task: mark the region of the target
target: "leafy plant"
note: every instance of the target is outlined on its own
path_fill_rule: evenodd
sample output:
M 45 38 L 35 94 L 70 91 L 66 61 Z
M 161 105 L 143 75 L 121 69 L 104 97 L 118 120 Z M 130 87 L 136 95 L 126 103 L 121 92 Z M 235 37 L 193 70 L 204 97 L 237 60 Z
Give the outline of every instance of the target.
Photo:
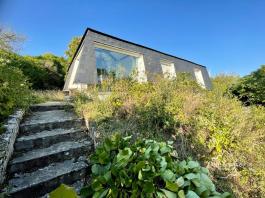
M 18 68 L 15 68 L 7 66 L 4 62 L 0 62 L 0 123 L 4 121 L 5 118 L 13 112 L 15 108 L 18 108 L 27 107 L 31 101 L 31 93 L 29 88 L 30 84 L 29 85 L 28 80 Z
M 251 73 L 251 74 L 244 77 L 235 85 L 231 88 L 231 92 L 247 105 L 252 104 L 258 104 L 265 105 L 265 91 L 264 87 L 265 83 L 265 65 L 262 65 L 258 70 Z
M 79 197 L 75 191 L 74 188 L 68 186 L 64 184 L 61 184 L 60 186 L 53 191 L 49 193 L 49 198 L 77 198 Z
M 81 190 L 81 195 L 86 197 L 93 196 L 94 198 L 99 197 L 166 197 L 171 198 L 178 197 L 182 198 L 187 197 L 209 197 L 213 196 L 222 198 L 229 197 L 229 193 L 222 194 L 217 192 L 214 185 L 209 177 L 209 173 L 207 169 L 200 166 L 198 162 L 190 160 L 178 161 L 173 155 L 177 153 L 173 149 L 172 142 L 165 143 L 147 139 L 138 141 L 132 144 L 130 136 L 122 138 L 118 133 L 110 138 L 107 138 L 96 150 L 91 159 L 93 164 L 92 169 L 92 180 L 91 185 Z

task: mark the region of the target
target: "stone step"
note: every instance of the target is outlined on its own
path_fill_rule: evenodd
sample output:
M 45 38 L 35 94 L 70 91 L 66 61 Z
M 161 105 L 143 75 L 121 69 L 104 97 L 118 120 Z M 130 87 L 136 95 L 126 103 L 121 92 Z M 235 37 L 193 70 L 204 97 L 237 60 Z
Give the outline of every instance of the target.
M 31 113 L 26 119 L 24 119 L 20 126 L 20 133 L 25 134 L 29 134 L 39 132 L 45 130 L 49 130 L 57 128 L 65 128 L 63 129 L 69 128 L 73 128 L 73 127 L 77 128 L 82 126 L 83 124 L 83 120 L 78 118 L 73 112 L 62 110 L 50 110 L 52 111 L 35 112 Z
M 72 107 L 74 106 L 70 103 L 57 101 L 54 101 L 50 102 L 43 103 L 32 105 L 30 107 L 30 111 L 36 112 L 37 111 L 42 111 L 59 110 L 66 110 L 74 108 Z
M 12 155 L 16 157 L 20 155 L 21 155 L 21 153 L 29 151 L 35 149 L 44 148 L 56 143 L 58 143 L 66 140 L 70 140 L 74 141 L 82 139 L 87 136 L 87 133 L 85 132 L 86 128 L 73 128 L 67 129 L 57 128 L 59 129 L 41 131 L 41 132 L 28 135 L 24 135 L 17 138 L 14 147 L 15 147 L 15 151 Z
M 89 151 L 92 151 L 92 141 L 88 140 L 79 140 L 81 141 L 72 142 L 74 141 L 62 142 L 58 143 L 46 148 L 36 149 L 25 153 L 21 156 L 12 159 L 9 164 L 9 177 L 12 177 L 16 172 L 16 174 L 26 172 L 31 172 L 43 167 L 44 167 L 51 163 L 76 158 L 83 155 L 87 155 Z
M 75 162 L 72 160 L 66 160 L 66 161 L 58 163 L 51 164 L 48 166 L 31 173 L 27 173 L 19 175 L 16 178 L 12 178 L 9 182 L 8 187 L 10 196 L 16 198 L 40 197 L 50 192 L 56 188 L 62 183 L 69 185 L 74 183 L 79 180 L 81 180 L 86 177 L 87 170 L 88 166 L 86 162 L 80 161 Z

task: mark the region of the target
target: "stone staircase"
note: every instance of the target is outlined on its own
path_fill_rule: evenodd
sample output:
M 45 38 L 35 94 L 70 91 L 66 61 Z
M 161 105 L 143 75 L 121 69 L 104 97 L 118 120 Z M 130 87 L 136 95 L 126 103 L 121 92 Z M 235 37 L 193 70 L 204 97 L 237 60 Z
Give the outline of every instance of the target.
M 87 154 L 92 151 L 93 147 L 92 141 L 87 134 L 82 119 L 77 118 L 70 106 L 65 103 L 57 102 L 50 102 L 42 104 L 31 106 L 29 115 L 24 119 L 20 125 L 20 130 L 14 146 L 14 152 L 12 158 L 9 162 L 7 180 L 7 190 L 11 197 L 40 197 L 52 191 L 62 183 L 72 185 L 77 188 L 84 182 L 88 166 L 86 159 Z

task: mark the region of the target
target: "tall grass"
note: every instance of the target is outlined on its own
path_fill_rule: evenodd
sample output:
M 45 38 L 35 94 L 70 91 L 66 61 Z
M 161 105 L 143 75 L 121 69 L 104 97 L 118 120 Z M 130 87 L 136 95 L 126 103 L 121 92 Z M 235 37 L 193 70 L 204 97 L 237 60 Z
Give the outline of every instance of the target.
M 33 96 L 37 97 L 36 98 L 36 102 L 40 102 L 55 101 L 64 101 L 64 93 L 62 91 L 58 90 L 47 90 L 41 91 L 43 90 L 39 90 L 37 91 L 33 91 Z

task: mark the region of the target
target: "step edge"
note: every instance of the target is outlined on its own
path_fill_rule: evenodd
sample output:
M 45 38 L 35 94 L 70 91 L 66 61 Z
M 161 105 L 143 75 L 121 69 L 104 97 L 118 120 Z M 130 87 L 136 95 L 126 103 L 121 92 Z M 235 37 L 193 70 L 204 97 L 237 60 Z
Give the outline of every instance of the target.
M 16 165 L 16 164 L 25 163 L 29 161 L 34 160 L 45 157 L 55 155 L 60 153 L 69 151 L 74 149 L 78 149 L 84 147 L 91 146 L 92 144 L 92 142 L 90 141 L 86 141 L 89 142 L 84 144 L 83 142 L 79 143 L 76 147 L 73 148 L 73 147 L 65 149 L 66 150 L 61 150 L 57 152 L 52 153 L 50 152 L 46 155 L 39 156 L 36 158 L 32 158 L 25 160 L 19 161 L 15 161 L 14 163 L 14 159 L 20 158 L 23 156 L 20 156 L 11 160 L 9 166 Z M 43 150 L 48 148 L 50 147 L 45 147 L 47 148 L 35 149 L 38 150 Z M 59 142 L 61 143 L 56 143 L 58 144 L 62 144 L 66 142 Z M 74 142 L 72 141 L 67 141 L 70 142 Z M 27 151 L 26 153 L 28 153 Z
M 25 123 L 20 124 L 20 128 L 23 127 L 32 126 L 43 125 L 47 124 L 60 123 L 71 121 L 83 121 L 83 118 L 75 118 L 71 119 L 68 119 L 56 121 L 46 122 L 40 123 L 36 123 L 26 124 L 27 123 L 23 124 Z
M 10 194 L 15 193 L 16 193 L 22 190 L 36 186 L 52 180 L 62 176 L 65 175 L 69 174 L 73 172 L 77 172 L 83 170 L 83 169 L 87 169 L 89 166 L 85 161 L 81 161 L 83 164 L 83 166 L 79 165 L 81 166 L 76 168 L 69 170 L 71 171 L 66 172 L 66 171 L 63 173 L 56 175 L 51 175 L 53 176 L 49 178 L 41 181 L 42 182 L 31 184 L 33 185 L 28 186 L 24 186 L 21 188 L 11 188 L 11 190 L 7 192 Z M 14 179 L 15 178 L 11 178 L 10 180 Z M 73 162 L 74 164 L 77 162 Z M 35 171 L 31 173 L 37 172 Z M 25 179 L 27 177 L 26 175 Z M 61 164 L 63 163 L 62 161 Z M 48 167 L 47 165 L 46 167 Z M 16 190 L 13 190 L 14 189 Z
M 35 134 L 40 134 L 45 132 L 43 131 L 54 131 L 52 130 L 43 130 L 42 132 L 34 133 L 29 135 L 25 135 L 21 136 L 16 139 L 16 142 L 20 142 L 29 141 L 45 138 L 55 136 L 60 135 L 60 133 L 50 134 L 46 136 L 39 137 L 35 137 L 35 138 L 33 137 L 37 135 Z M 85 128 L 77 129 L 79 128 L 64 129 L 65 132 L 62 132 L 61 135 L 64 135 L 74 133 L 81 132 L 85 132 L 86 128 L 84 127 Z M 31 137 L 32 135 L 32 138 L 24 139 L 22 138 L 27 137 Z M 60 129 L 59 127 L 58 129 Z M 55 128 L 54 130 L 56 130 Z M 71 130 L 72 129 L 74 130 Z

